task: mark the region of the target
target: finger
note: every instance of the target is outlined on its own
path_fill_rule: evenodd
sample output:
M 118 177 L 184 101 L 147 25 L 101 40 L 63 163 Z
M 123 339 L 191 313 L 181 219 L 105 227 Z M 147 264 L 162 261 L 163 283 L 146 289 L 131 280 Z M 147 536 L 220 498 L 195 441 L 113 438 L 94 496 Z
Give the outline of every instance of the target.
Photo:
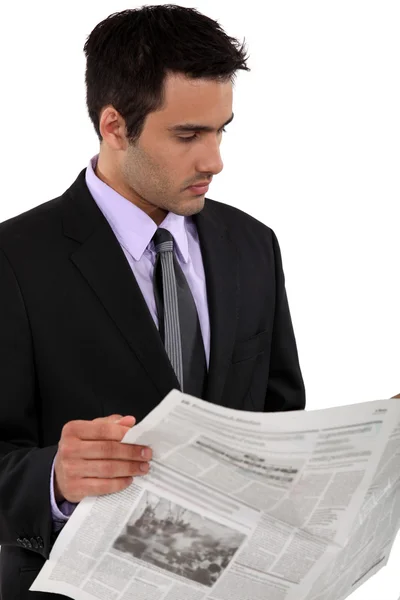
M 118 441 L 106 440 L 95 440 L 91 441 L 87 440 L 71 441 L 67 438 L 64 442 L 60 444 L 59 449 L 60 455 L 65 459 L 74 459 L 78 458 L 85 459 L 101 459 L 134 461 L 145 462 L 152 459 L 152 449 L 146 446 L 133 444 L 122 444 Z
M 101 479 L 137 476 L 146 474 L 149 470 L 149 464 L 146 462 L 107 460 L 78 460 L 68 462 L 64 467 L 64 473 L 69 479 L 86 478 L 101 478 Z

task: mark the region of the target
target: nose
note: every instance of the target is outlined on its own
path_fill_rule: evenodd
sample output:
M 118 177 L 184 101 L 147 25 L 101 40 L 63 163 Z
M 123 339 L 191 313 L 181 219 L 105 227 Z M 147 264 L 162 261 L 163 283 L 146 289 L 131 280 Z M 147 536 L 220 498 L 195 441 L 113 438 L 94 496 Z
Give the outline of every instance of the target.
M 222 171 L 224 166 L 221 156 L 220 149 L 220 142 L 216 140 L 206 143 L 202 144 L 201 153 L 197 161 L 197 172 L 203 174 L 216 175 Z

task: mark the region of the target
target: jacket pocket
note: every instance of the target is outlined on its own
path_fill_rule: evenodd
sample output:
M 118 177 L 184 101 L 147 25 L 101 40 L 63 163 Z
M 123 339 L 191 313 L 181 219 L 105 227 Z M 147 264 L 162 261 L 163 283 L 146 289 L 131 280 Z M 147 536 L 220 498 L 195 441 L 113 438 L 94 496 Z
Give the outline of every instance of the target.
M 246 340 L 237 342 L 234 347 L 232 358 L 232 363 L 236 363 L 248 360 L 254 358 L 260 354 L 263 353 L 266 347 L 269 336 L 269 330 L 264 330 Z

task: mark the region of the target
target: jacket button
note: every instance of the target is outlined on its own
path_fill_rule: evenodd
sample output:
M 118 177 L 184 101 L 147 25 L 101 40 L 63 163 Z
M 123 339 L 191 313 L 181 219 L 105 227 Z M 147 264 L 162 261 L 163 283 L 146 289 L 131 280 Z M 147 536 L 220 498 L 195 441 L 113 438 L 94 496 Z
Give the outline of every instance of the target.
M 38 546 L 38 548 L 44 548 L 44 544 L 43 539 L 39 536 L 36 537 L 36 538 Z
M 28 540 L 30 539 L 24 538 L 23 540 L 23 544 L 25 548 L 32 548 L 32 545 L 30 541 Z
M 30 542 L 31 542 L 33 548 L 37 549 L 38 547 L 38 543 L 36 538 L 30 538 Z

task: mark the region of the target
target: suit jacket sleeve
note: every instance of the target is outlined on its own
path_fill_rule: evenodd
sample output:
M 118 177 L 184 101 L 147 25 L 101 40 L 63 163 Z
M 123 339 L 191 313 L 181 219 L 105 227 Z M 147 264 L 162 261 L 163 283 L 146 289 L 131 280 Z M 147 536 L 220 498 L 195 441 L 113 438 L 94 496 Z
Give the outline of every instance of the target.
M 49 488 L 52 462 L 58 446 L 40 448 L 40 435 L 37 416 L 39 410 L 37 388 L 35 378 L 34 355 L 30 326 L 23 299 L 15 274 L 5 253 L 0 248 L 0 394 L 1 398 L 0 409 L 0 545 L 10 545 L 21 546 L 38 553 L 47 559 L 55 537 L 52 527 Z
M 275 258 L 276 299 L 271 351 L 270 368 L 265 407 L 265 411 L 281 411 L 305 409 L 305 389 L 300 367 L 296 343 L 289 308 L 285 285 L 285 281 L 279 244 L 275 234 L 272 230 L 272 239 Z

